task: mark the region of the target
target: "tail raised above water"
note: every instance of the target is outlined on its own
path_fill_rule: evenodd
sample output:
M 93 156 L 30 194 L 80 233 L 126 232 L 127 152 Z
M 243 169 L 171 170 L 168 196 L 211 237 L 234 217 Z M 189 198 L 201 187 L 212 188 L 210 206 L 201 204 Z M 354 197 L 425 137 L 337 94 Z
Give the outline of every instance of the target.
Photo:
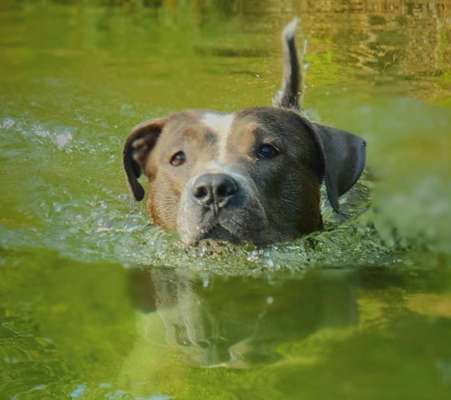
M 287 24 L 283 30 L 282 35 L 283 61 L 283 71 L 281 87 L 273 98 L 272 103 L 274 107 L 300 110 L 300 98 L 302 99 L 303 84 L 302 69 L 299 62 L 295 40 L 295 35 L 298 23 L 299 23 L 299 18 L 295 18 Z

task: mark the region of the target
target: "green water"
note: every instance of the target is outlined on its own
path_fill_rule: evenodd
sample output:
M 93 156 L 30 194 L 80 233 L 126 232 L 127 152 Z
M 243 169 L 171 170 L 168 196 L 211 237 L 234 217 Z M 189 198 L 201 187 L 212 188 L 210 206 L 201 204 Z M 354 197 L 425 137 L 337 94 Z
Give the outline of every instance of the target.
M 218 0 L 102 1 L 0 1 L 0 399 L 154 399 L 451 399 L 451 237 L 450 228 L 451 46 L 450 9 L 447 1 L 222 1 Z M 130 201 L 121 167 L 121 146 L 130 128 L 140 121 L 186 108 L 205 108 L 229 111 L 248 106 L 269 104 L 280 78 L 279 30 L 294 15 L 302 16 L 302 31 L 297 38 L 307 40 L 305 109 L 312 118 L 360 134 L 368 141 L 368 171 L 359 186 L 342 201 L 348 217 L 339 221 L 324 203 L 326 230 L 309 237 L 260 249 L 251 246 L 185 249 L 176 239 L 148 223 L 143 206 Z

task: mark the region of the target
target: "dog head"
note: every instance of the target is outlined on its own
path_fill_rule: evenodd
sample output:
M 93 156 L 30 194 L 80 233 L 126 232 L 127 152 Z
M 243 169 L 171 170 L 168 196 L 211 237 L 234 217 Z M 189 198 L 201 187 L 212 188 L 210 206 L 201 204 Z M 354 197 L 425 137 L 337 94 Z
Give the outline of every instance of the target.
M 134 129 L 125 143 L 123 156 L 124 166 L 131 190 L 136 200 L 144 199 L 144 190 L 137 179 L 143 172 L 149 181 L 149 193 L 147 199 L 147 208 L 154 222 L 169 230 L 178 232 L 184 242 L 191 244 L 203 239 L 225 240 L 235 242 L 248 241 L 261 244 L 288 239 L 320 229 L 322 225 L 320 210 L 320 184 L 325 180 L 329 202 L 338 213 L 338 197 L 350 189 L 360 176 L 365 164 L 365 142 L 355 135 L 309 121 L 297 111 L 298 62 L 294 46 L 294 32 L 285 28 L 284 35 L 286 65 L 282 89 L 275 101 L 275 107 L 254 108 L 228 114 L 209 111 L 189 111 L 176 113 L 167 117 L 144 122 Z

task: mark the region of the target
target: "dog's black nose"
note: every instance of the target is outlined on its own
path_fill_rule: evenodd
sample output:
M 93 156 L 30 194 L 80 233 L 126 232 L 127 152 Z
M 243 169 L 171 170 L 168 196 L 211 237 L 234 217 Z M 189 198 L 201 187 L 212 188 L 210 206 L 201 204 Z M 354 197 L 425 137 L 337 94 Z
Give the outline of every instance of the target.
M 204 206 L 214 206 L 221 208 L 226 206 L 231 198 L 232 198 L 237 194 L 239 187 L 236 181 L 232 177 L 225 174 L 205 174 L 198 177 L 194 182 L 192 188 L 192 193 L 195 200 L 200 204 Z

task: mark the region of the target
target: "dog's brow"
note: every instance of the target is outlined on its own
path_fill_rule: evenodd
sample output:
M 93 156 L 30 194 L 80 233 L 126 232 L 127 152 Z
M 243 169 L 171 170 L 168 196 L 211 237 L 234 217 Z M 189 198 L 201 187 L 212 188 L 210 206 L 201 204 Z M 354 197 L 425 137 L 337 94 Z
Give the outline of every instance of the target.
M 261 125 L 256 122 L 251 122 L 246 125 L 246 130 L 250 133 L 255 136 L 256 135 L 260 132 L 259 131 L 267 131 Z

